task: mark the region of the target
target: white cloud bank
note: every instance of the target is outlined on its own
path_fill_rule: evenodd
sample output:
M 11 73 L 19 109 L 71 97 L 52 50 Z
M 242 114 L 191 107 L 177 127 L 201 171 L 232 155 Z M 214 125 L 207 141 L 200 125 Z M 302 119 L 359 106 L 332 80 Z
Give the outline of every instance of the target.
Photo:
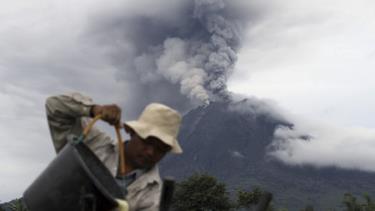
M 228 86 L 231 91 L 248 95 L 254 95 L 261 98 L 269 98 L 278 102 L 282 107 L 295 113 L 310 117 L 320 116 L 326 120 L 336 124 L 351 126 L 375 127 L 375 123 L 372 119 L 375 114 L 375 97 L 372 93 L 375 88 L 373 81 L 375 77 L 375 23 L 370 20 L 375 20 L 375 14 L 373 10 L 375 6 L 374 1 L 367 0 L 353 1 L 322 0 L 314 1 L 288 1 L 273 1 L 269 3 L 271 11 L 267 13 L 250 27 L 235 70 L 229 82 Z
M 322 120 L 302 120 L 295 118 L 292 120 L 296 126 L 293 129 L 282 127 L 275 131 L 275 139 L 271 145 L 269 154 L 279 159 L 285 163 L 292 165 L 310 165 L 318 167 L 330 167 L 334 166 L 349 169 L 357 169 L 375 172 L 375 129 L 371 129 L 358 127 L 343 127 L 335 126 Z
M 231 91 L 245 95 L 271 99 L 275 101 L 285 110 L 295 115 L 283 114 L 289 121 L 295 124 L 294 130 L 280 129 L 276 132 L 276 139 L 273 146 L 279 149 L 271 154 L 287 163 L 294 165 L 335 166 L 352 169 L 360 169 L 370 171 L 375 171 L 375 109 L 374 81 L 375 75 L 375 31 L 374 14 L 375 2 L 370 0 L 350 1 L 324 0 L 312 1 L 275 1 L 267 4 L 270 11 L 249 28 L 244 46 L 239 56 L 239 60 L 233 75 L 229 82 L 228 86 Z M 300 138 L 301 135 L 312 135 L 311 141 L 307 141 Z
M 47 164 L 53 155 L 52 144 L 48 143 L 48 135 L 49 131 L 45 122 L 44 114 L 42 109 L 43 105 L 42 94 L 10 85 L 3 85 L 0 94 L 0 108 L 1 112 L 0 117 L 0 164 L 1 168 L 0 175 L 1 180 L 0 185 L 0 199 L 5 201 L 17 196 L 18 198 L 22 190 L 29 185 L 34 178 Z

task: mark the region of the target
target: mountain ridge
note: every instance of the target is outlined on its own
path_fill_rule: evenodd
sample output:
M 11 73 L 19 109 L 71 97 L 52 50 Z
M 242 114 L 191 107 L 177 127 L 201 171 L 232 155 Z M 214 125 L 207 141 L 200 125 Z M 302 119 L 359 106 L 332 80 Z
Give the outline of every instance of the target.
M 350 192 L 354 194 L 361 194 L 366 191 L 371 195 L 375 195 L 375 184 L 372 180 L 374 173 L 330 167 L 319 168 L 311 166 L 295 166 L 287 165 L 271 156 L 267 153 L 273 140 L 273 134 L 278 127 L 287 127 L 294 128 L 292 124 L 282 118 L 258 109 L 257 101 L 253 106 L 250 101 L 240 101 L 235 103 L 231 102 L 212 102 L 208 105 L 199 107 L 190 111 L 184 115 L 179 137 L 184 153 L 178 156 L 170 155 L 160 164 L 163 175 L 173 176 L 180 180 L 185 178 L 195 172 L 207 173 L 216 177 L 228 184 L 231 189 L 242 188 L 249 189 L 258 186 L 273 193 L 276 206 L 289 208 L 289 210 L 298 210 L 309 204 L 313 204 L 318 211 L 336 207 L 341 204 L 342 197 L 345 192 Z M 310 137 L 306 135 L 305 140 L 310 141 Z

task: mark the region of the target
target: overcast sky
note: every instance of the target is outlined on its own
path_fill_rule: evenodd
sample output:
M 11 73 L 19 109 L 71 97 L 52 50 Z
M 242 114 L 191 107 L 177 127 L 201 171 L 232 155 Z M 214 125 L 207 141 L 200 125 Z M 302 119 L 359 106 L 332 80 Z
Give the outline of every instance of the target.
M 269 1 L 250 1 L 245 7 L 249 12 L 247 27 L 243 29 L 242 45 L 238 50 L 238 59 L 227 84 L 230 91 L 272 102 L 285 116 L 297 125 L 294 131 L 283 129 L 278 130 L 274 144 L 279 150 L 272 152 L 274 156 L 292 165 L 308 164 L 318 166 L 337 166 L 375 171 L 375 124 L 372 120 L 375 115 L 375 86 L 373 82 L 375 65 L 375 3 L 370 0 L 320 0 L 312 1 L 273 0 Z M 180 91 L 178 83 L 173 85 L 174 79 L 153 76 L 137 81 L 137 74 L 127 71 L 132 50 L 142 48 L 122 37 L 124 31 L 137 28 L 125 21 L 137 17 L 159 18 L 164 23 L 178 24 L 183 15 L 180 11 L 185 5 L 182 1 L 168 0 L 151 1 L 141 0 L 135 4 L 125 0 L 94 1 L 90 0 L 70 1 L 41 0 L 37 2 L 19 1 L 2 1 L 0 11 L 0 121 L 0 200 L 5 201 L 21 196 L 22 192 L 45 167 L 54 156 L 44 112 L 44 101 L 47 96 L 75 90 L 89 95 L 98 103 L 118 103 L 124 110 L 124 118 L 134 118 L 146 103 L 152 100 L 168 103 L 183 112 L 198 103 Z M 301 142 L 298 135 L 307 133 L 316 139 L 310 142 Z

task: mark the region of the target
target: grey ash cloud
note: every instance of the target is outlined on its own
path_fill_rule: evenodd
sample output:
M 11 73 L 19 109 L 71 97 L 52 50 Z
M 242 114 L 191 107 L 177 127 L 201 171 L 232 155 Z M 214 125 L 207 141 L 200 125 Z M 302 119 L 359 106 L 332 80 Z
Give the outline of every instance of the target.
M 181 1 L 170 6 L 171 1 L 161 1 L 159 8 L 151 8 L 146 6 L 130 14 L 122 14 L 120 9 L 114 13 L 102 15 L 98 21 L 94 21 L 91 32 L 95 34 L 95 41 L 107 46 L 111 49 L 112 62 L 118 67 L 118 76 L 123 80 L 132 84 L 130 89 L 134 90 L 133 96 L 138 102 L 142 102 L 142 97 L 135 96 L 140 93 L 148 98 L 172 104 L 182 109 L 193 105 L 206 104 L 210 101 L 222 100 L 228 98 L 227 81 L 233 70 L 237 59 L 237 54 L 240 48 L 244 30 L 252 14 L 244 11 L 244 7 L 236 1 L 214 0 L 197 0 L 193 1 Z M 168 9 L 161 9 L 164 5 Z M 151 13 L 152 9 L 157 11 Z

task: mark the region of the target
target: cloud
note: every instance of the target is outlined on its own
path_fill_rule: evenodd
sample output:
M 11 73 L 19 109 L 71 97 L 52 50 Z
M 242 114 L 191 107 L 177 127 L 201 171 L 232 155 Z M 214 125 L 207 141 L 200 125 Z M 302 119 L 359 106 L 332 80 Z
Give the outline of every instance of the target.
M 373 59 L 375 30 L 374 24 L 367 21 L 375 17 L 369 9 L 375 4 L 371 1 L 366 0 L 358 2 L 329 0 L 331 1 L 301 1 L 297 2 L 287 1 L 279 2 L 274 0 L 269 8 L 269 12 L 263 13 L 262 18 L 251 24 L 247 31 L 243 47 L 240 52 L 236 68 L 228 83 L 229 90 L 238 93 L 257 96 L 261 98 L 270 98 L 276 101 L 285 108 L 301 115 L 314 116 L 319 115 L 335 124 L 343 123 L 348 126 L 354 125 L 370 127 L 375 127 L 374 123 L 370 117 L 374 115 L 375 97 L 369 93 L 374 89 L 373 81 L 375 64 Z
M 0 179 L 0 200 L 5 201 L 20 197 L 26 188 L 46 166 L 55 155 L 50 136 L 44 111 L 44 101 L 50 95 L 64 93 L 73 90 L 77 90 L 90 95 L 100 103 L 116 103 L 123 105 L 126 101 L 126 85 L 117 82 L 114 68 L 105 55 L 106 50 L 85 41 L 83 36 L 87 24 L 85 18 L 91 15 L 89 8 L 103 8 L 88 1 L 81 1 L 70 8 L 68 3 L 63 5 L 55 1 L 41 1 L 36 4 L 13 1 L 2 5 L 0 12 L 0 32 L 1 36 L 0 51 L 0 78 L 2 82 L 0 86 L 0 132 Z M 124 112 L 126 117 L 136 115 L 135 113 Z
M 246 115 L 250 114 L 252 116 L 262 115 L 263 116 L 269 118 L 273 121 L 286 124 L 291 124 L 289 120 L 289 115 L 287 111 L 283 109 L 274 101 L 270 99 L 262 98 L 258 98 L 254 96 L 247 96 L 235 93 L 231 93 L 231 102 L 229 105 L 229 110 L 237 112 L 241 114 Z
M 1 112 L 0 117 L 0 127 L 1 131 L 0 138 L 0 164 L 1 168 L 0 175 L 2 179 L 0 183 L 0 200 L 9 200 L 15 197 L 20 197 L 22 192 L 33 180 L 35 175 L 41 172 L 53 155 L 53 150 L 52 145 L 49 141 L 49 133 L 43 111 L 43 95 L 37 92 L 23 89 L 18 87 L 7 84 L 3 85 L 0 94 L 0 99 L 1 103 L 0 108 Z
M 230 150 L 229 152 L 231 155 L 233 157 L 242 159 L 246 157 L 242 154 L 242 153 L 238 151 Z
M 288 165 L 297 166 L 302 166 L 307 165 L 319 168 L 330 167 L 337 167 L 341 168 L 375 172 L 375 157 L 373 153 L 375 150 L 375 129 L 371 128 L 348 126 L 341 124 L 335 124 L 324 119 L 305 117 L 297 115 L 286 109 L 281 107 L 278 103 L 273 100 L 262 98 L 252 97 L 248 97 L 238 94 L 233 94 L 232 101 L 229 107 L 230 110 L 245 115 L 251 114 L 250 116 L 262 115 L 279 124 L 273 135 L 274 137 L 272 142 L 267 148 L 267 155 Z
M 92 21 L 92 29 L 89 34 L 95 37 L 94 42 L 100 43 L 113 51 L 111 54 L 113 63 L 118 67 L 118 75 L 126 82 L 131 78 L 140 83 L 132 83 L 132 91 L 145 95 L 158 95 L 160 91 L 164 91 L 165 98 L 158 98 L 167 101 L 172 98 L 177 98 L 180 102 L 176 107 L 184 108 L 206 103 L 211 100 L 216 100 L 227 98 L 227 88 L 226 83 L 233 70 L 242 41 L 244 29 L 250 19 L 256 19 L 256 13 L 248 15 L 249 11 L 245 12 L 244 8 L 238 5 L 245 5 L 255 11 L 255 6 L 248 4 L 240 4 L 240 1 L 213 0 L 177 1 L 173 2 L 167 0 L 158 2 L 158 4 L 142 1 L 141 6 L 136 6 L 128 13 L 120 9 L 107 13 L 103 13 L 98 21 Z
M 110 1 L 105 6 L 96 1 L 81 1 L 73 6 L 68 3 L 63 5 L 55 1 L 43 1 L 36 4 L 22 4 L 18 3 L 6 4 L 0 12 L 4 13 L 1 23 L 0 29 L 2 41 L 0 51 L 1 60 L 0 71 L 0 78 L 13 86 L 35 91 L 45 95 L 58 94 L 74 90 L 83 92 L 91 96 L 99 102 L 108 103 L 117 103 L 121 105 L 131 104 L 130 94 L 127 84 L 120 82 L 116 76 L 117 67 L 112 64 L 108 56 L 108 50 L 95 43 L 89 41 L 85 35 L 89 18 L 93 16 L 99 11 L 105 10 L 117 4 L 119 1 Z M 136 115 L 131 109 L 124 114 L 130 118 Z
M 357 169 L 367 171 L 375 171 L 375 158 L 374 154 L 375 146 L 375 130 L 361 127 L 348 127 L 333 125 L 322 120 L 307 120 L 294 117 L 291 121 L 295 124 L 293 128 L 287 127 L 281 127 L 276 130 L 274 136 L 274 140 L 269 149 L 269 155 L 274 157 L 290 165 L 309 165 L 317 167 L 330 167 L 332 166 L 349 169 Z M 293 117 L 289 114 L 289 118 Z
M 369 171 L 374 171 L 373 161 L 374 157 L 371 152 L 375 149 L 372 143 L 375 138 L 374 133 L 374 122 L 372 118 L 374 111 L 375 99 L 371 93 L 374 88 L 374 64 L 373 60 L 375 29 L 374 24 L 367 21 L 374 18 L 374 13 L 369 10 L 375 3 L 366 0 L 358 2 L 333 0 L 331 1 L 285 1 L 281 2 L 275 1 L 268 5 L 269 12 L 263 14 L 262 18 L 251 24 L 247 31 L 244 46 L 240 51 L 238 64 L 228 85 L 230 91 L 260 98 L 270 98 L 275 101 L 288 112 L 278 110 L 279 114 L 295 125 L 293 129 L 285 127 L 277 130 L 271 154 L 275 157 L 290 165 L 311 165 L 319 167 L 333 166 L 351 169 L 359 169 Z M 322 119 L 316 121 L 317 116 Z

